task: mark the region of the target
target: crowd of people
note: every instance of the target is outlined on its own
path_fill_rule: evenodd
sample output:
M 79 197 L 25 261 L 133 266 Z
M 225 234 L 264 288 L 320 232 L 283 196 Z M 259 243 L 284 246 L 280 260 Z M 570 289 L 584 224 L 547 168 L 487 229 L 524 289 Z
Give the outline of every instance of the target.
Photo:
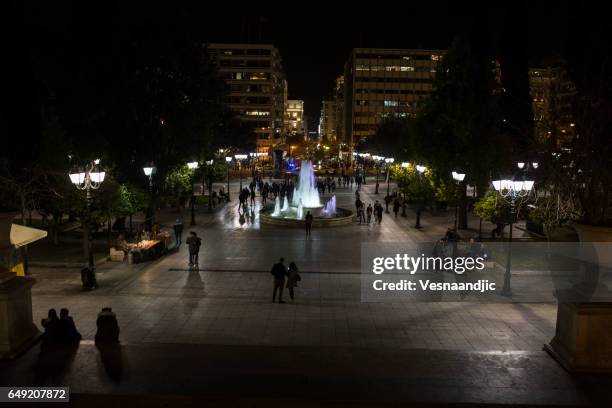
M 371 224 L 373 219 L 373 224 L 378 224 L 379 226 L 382 222 L 383 212 L 383 208 L 379 201 L 375 200 L 374 204 L 370 203 L 366 204 L 362 200 L 358 189 L 355 193 L 355 205 L 358 222 L 360 224 Z

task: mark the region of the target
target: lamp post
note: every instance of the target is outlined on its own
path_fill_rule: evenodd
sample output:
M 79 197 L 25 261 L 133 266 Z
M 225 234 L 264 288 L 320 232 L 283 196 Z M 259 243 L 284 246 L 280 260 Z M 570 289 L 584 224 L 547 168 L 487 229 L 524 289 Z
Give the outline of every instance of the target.
M 154 167 L 143 167 L 143 171 L 146 177 L 147 176 L 149 179 L 149 186 L 150 194 L 152 191 L 152 176 L 154 169 Z
M 455 180 L 457 185 L 456 192 L 455 218 L 454 221 L 454 231 L 457 232 L 458 226 L 458 215 L 459 193 L 459 187 L 460 183 L 464 180 L 465 176 L 465 174 L 454 171 L 453 170 L 452 175 L 453 180 Z
M 88 165 L 82 170 L 78 169 L 68 174 L 70 179 L 77 189 L 86 191 L 86 212 L 85 219 L 83 223 L 83 230 L 88 270 L 88 276 L 87 280 L 83 279 L 83 289 L 89 289 L 96 288 L 97 284 L 95 276 L 95 269 L 92 246 L 92 236 L 90 228 L 91 204 L 91 190 L 95 190 L 100 187 L 105 178 L 105 171 L 100 171 L 99 164 L 100 160 L 96 159 Z
M 387 180 L 387 196 L 389 196 L 390 192 L 390 165 L 394 163 L 394 158 L 385 158 L 385 162 L 387 167 L 386 182 Z
M 376 156 L 372 156 L 373 160 L 375 161 L 376 171 L 376 177 L 375 194 L 379 195 L 379 181 L 380 165 L 381 161 L 384 161 L 385 159 L 384 157 L 374 155 Z
M 516 199 L 519 198 L 526 197 L 531 191 L 533 187 L 534 181 L 529 180 L 517 181 L 505 179 L 506 180 L 497 180 L 493 181 L 493 186 L 503 197 L 509 201 L 510 205 L 510 217 L 508 245 L 508 250 L 506 268 L 504 276 L 504 285 L 501 294 L 504 296 L 511 296 L 511 247 L 513 226 L 513 222 L 515 214 L 515 209 Z
M 227 202 L 230 202 L 230 176 L 229 169 L 232 158 L 231 156 L 227 156 L 225 157 L 227 168 Z
M 191 214 L 191 220 L 190 224 L 191 226 L 195 226 L 196 225 L 195 216 L 195 194 L 193 187 L 193 182 L 192 185 L 192 192 L 190 200 Z M 193 161 L 195 162 L 191 162 L 187 163 L 188 168 L 192 171 L 192 175 L 198 167 L 199 166 L 198 162 Z
M 149 225 L 149 229 L 152 225 L 152 221 L 153 220 L 149 219 L 153 217 L 153 192 L 152 175 L 155 171 L 155 169 L 153 166 L 143 167 L 143 171 L 146 177 L 147 176 L 149 180 L 149 189 L 150 197 L 149 210 L 147 215 L 147 219 L 144 221 Z
M 419 229 L 422 228 L 420 222 L 422 207 L 424 207 L 425 199 L 424 194 L 423 196 L 423 205 L 421 206 L 422 205 L 417 206 L 416 219 L 415 228 Z M 415 167 L 419 175 L 419 180 L 422 181 L 421 179 L 422 175 L 427 169 L 425 166 L 421 165 L 416 165 Z
M 240 189 L 241 192 L 242 190 L 242 175 L 241 166 L 242 160 L 246 159 L 248 156 L 245 154 L 238 154 L 233 157 L 237 160 L 239 168 Z
M 367 171 L 368 164 L 368 160 L 371 158 L 371 154 L 369 153 L 364 153 L 363 156 L 364 160 L 363 161 L 362 168 L 363 174 L 362 181 L 363 185 L 366 185 Z
M 256 160 L 256 153 L 252 153 L 254 152 L 248 154 L 252 165 L 251 167 L 252 173 L 251 177 L 254 179 L 255 178 Z
M 402 211 L 401 216 L 403 217 L 407 217 L 406 210 L 406 195 L 404 192 L 402 195 Z M 410 165 L 410 163 L 408 162 L 402 162 L 401 166 L 402 168 L 407 169 Z

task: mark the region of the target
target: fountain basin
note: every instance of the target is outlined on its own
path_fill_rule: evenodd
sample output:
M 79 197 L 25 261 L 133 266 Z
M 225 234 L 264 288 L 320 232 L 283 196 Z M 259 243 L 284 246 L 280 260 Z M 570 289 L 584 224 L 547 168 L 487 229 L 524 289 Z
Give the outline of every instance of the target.
M 309 210 L 314 214 L 313 223 L 313 228 L 332 227 L 348 225 L 353 223 L 354 216 L 354 212 L 343 208 L 336 208 L 336 215 L 332 217 L 323 217 L 315 215 L 319 214 L 321 207 L 317 208 L 304 208 L 304 214 Z M 265 224 L 287 227 L 298 227 L 303 228 L 305 227 L 305 223 L 304 219 L 298 219 L 289 214 L 285 217 L 281 216 L 272 216 L 273 208 L 268 208 L 260 211 L 260 215 L 259 217 L 260 223 Z

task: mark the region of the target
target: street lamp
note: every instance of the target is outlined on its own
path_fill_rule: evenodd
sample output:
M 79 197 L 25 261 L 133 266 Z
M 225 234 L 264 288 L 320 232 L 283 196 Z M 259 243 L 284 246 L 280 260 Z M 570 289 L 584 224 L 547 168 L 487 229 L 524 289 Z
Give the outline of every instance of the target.
M 387 176 L 386 174 L 387 182 L 387 196 L 391 195 L 390 194 L 390 166 L 393 162 L 394 164 L 394 158 L 390 157 L 391 158 L 385 158 L 385 162 L 387 167 Z M 389 212 L 388 209 L 388 205 L 387 208 L 387 213 Z
M 193 187 L 193 183 L 192 186 L 192 194 L 190 199 L 191 215 L 191 220 L 190 224 L 191 226 L 195 226 L 196 225 L 195 216 L 195 194 Z M 187 164 L 188 168 L 192 171 L 192 175 L 198 167 L 198 162 L 193 161 L 195 162 L 188 162 Z
M 150 166 L 152 167 L 143 167 L 143 171 L 146 176 L 148 177 L 149 181 L 149 190 L 150 196 L 149 213 L 147 214 L 147 218 L 145 221 L 149 227 L 149 229 L 152 225 L 153 209 L 153 192 L 152 175 L 155 171 L 155 167 Z
M 247 159 L 248 156 L 245 154 L 237 154 L 233 157 L 238 161 L 239 169 L 240 188 L 240 191 L 242 191 L 242 175 L 241 166 L 242 160 Z
M 231 156 L 226 156 L 225 158 L 227 166 L 227 202 L 230 202 L 230 176 L 229 169 L 232 158 Z
M 380 163 L 386 159 L 384 158 L 386 157 L 374 155 L 376 156 L 372 156 L 372 157 L 376 164 L 376 179 L 375 194 L 379 194 L 379 179 L 380 167 Z
M 454 228 L 455 232 L 457 231 L 458 227 L 458 215 L 459 193 L 459 187 L 460 183 L 464 180 L 465 176 L 465 174 L 454 171 L 452 171 L 452 176 L 453 180 L 455 180 L 457 185 L 456 194 L 455 216 L 454 223 Z
M 86 254 L 88 266 L 88 278 L 83 280 L 83 289 L 97 288 L 97 284 L 95 276 L 95 267 L 93 258 L 92 241 L 92 235 L 90 230 L 91 200 L 91 190 L 95 190 L 100 187 L 105 178 L 105 173 L 98 168 L 100 160 L 96 159 L 82 170 L 77 170 L 68 174 L 71 181 L 77 189 L 86 191 L 86 212 L 85 219 L 83 223 L 83 227 L 84 239 L 87 243 L 86 247 L 87 249 Z
M 406 200 L 406 195 L 404 192 L 402 195 L 402 211 L 401 216 L 403 217 L 407 217 L 406 210 L 407 203 Z M 408 162 L 402 162 L 401 165 L 402 168 L 406 169 L 412 165 Z
M 426 206 L 425 205 L 425 197 L 423 194 L 423 205 L 421 206 L 417 206 L 416 219 L 415 228 L 421 229 L 421 226 L 420 222 L 422 207 Z M 423 173 L 427 170 L 426 166 L 420 165 L 416 165 L 415 167 L 419 175 L 419 179 L 420 179 Z
M 143 171 L 146 177 L 147 176 L 149 179 L 149 186 L 150 192 L 152 189 L 152 176 L 154 168 L 155 167 L 143 167 Z
M 534 184 L 534 181 L 530 180 L 517 181 L 505 179 L 503 180 L 496 180 L 492 182 L 494 189 L 499 192 L 502 196 L 510 202 L 510 219 L 508 245 L 508 250 L 506 268 L 504 276 L 504 285 L 501 294 L 504 296 L 511 296 L 511 291 L 510 283 L 511 277 L 511 246 L 513 226 L 513 221 L 515 213 L 515 209 L 516 199 L 519 198 L 525 197 L 530 194 Z

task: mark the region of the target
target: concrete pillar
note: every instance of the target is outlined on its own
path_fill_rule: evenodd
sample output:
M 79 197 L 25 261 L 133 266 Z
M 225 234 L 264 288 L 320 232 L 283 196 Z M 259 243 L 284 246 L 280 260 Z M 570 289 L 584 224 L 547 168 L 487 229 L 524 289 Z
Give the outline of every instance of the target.
M 545 345 L 545 349 L 561 364 L 570 371 L 594 372 L 612 372 L 612 303 L 603 303 L 559 303 L 557 319 L 556 334 L 550 344 Z
M 34 283 L 34 279 L 25 277 L 16 277 L 12 272 L 0 272 L 0 358 L 12 358 L 17 356 L 33 345 L 38 339 L 41 334 L 37 327 L 33 324 L 31 293 L 31 288 Z

